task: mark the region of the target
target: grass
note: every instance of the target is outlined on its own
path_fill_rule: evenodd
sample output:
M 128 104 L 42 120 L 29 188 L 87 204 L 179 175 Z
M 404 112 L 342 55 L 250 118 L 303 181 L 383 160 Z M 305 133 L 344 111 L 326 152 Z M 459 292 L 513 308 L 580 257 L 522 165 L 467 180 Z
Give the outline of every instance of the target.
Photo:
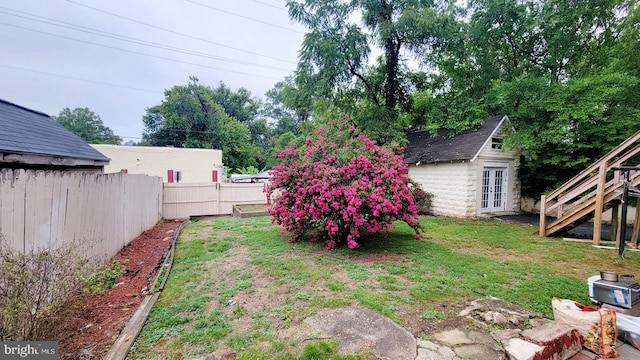
M 325 309 L 347 306 L 363 306 L 376 311 L 405 326 L 418 321 L 440 323 L 456 315 L 456 311 L 444 310 L 436 304 L 463 304 L 470 300 L 487 295 L 498 297 L 547 316 L 552 316 L 551 297 L 558 297 L 588 303 L 586 278 L 603 270 L 640 275 L 640 252 L 627 252 L 624 259 L 619 259 L 616 251 L 597 249 L 585 243 L 566 242 L 536 236 L 534 227 L 483 219 L 463 220 L 424 216 L 425 240 L 415 240 L 411 228 L 401 223 L 392 231 L 374 235 L 362 242 L 357 252 L 343 247 L 327 252 L 319 243 L 289 243 L 278 227 L 271 224 L 269 217 L 242 219 L 224 217 L 193 222 L 185 228 L 177 244 L 175 262 L 166 285 L 130 355 L 130 359 L 174 359 L 229 350 L 237 351 L 238 359 L 366 359 L 369 353 L 345 357 L 337 354 L 335 343 L 322 339 L 304 323 L 304 319 Z

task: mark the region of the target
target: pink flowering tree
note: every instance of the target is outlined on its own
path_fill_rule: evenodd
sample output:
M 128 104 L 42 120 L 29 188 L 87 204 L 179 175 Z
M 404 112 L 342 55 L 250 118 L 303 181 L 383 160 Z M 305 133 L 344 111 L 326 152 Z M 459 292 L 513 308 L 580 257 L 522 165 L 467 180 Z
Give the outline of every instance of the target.
M 339 243 L 346 243 L 350 249 L 359 248 L 358 242 L 363 234 L 394 228 L 393 221 L 402 220 L 415 230 L 417 238 L 421 238 L 418 211 L 412 193 L 406 165 L 402 163 L 403 155 L 397 155 L 389 149 L 379 146 L 352 127 L 343 130 L 333 121 L 326 128 L 317 129 L 299 150 L 294 145 L 279 153 L 280 164 L 272 169 L 273 177 L 269 186 L 265 189 L 272 204 L 268 214 L 273 216 L 273 222 L 281 225 L 283 234 L 287 231 L 293 234 L 290 243 L 308 237 L 313 241 L 324 241 L 327 249 L 332 249 Z

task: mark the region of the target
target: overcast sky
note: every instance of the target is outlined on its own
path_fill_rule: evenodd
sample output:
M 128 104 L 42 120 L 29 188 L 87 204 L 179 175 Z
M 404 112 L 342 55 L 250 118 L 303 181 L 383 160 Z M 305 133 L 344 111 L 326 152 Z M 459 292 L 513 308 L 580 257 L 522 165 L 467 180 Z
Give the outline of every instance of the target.
M 159 104 L 163 99 L 163 91 L 175 85 L 187 85 L 190 74 L 198 77 L 201 84 L 216 87 L 221 80 L 234 90 L 244 87 L 260 98 L 277 82 L 294 71 L 305 28 L 289 20 L 284 0 L 18 0 L 0 0 L 1 55 L 0 60 L 0 98 L 54 116 L 64 108 L 87 107 L 99 115 L 104 123 L 125 140 L 139 141 L 143 127 L 141 119 L 148 107 Z

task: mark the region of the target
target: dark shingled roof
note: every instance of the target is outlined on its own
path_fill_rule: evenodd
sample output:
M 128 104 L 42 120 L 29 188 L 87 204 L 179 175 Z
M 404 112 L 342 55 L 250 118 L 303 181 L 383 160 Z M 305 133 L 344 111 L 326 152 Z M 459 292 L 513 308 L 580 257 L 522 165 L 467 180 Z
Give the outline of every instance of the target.
M 407 132 L 406 136 L 410 144 L 405 149 L 404 163 L 408 164 L 423 163 L 432 163 L 471 160 L 477 155 L 485 143 L 507 116 L 500 115 L 487 118 L 479 128 L 465 131 L 453 137 L 449 137 L 450 131 L 447 129 L 438 129 L 437 136 L 432 137 L 429 130 Z
M 76 158 L 109 162 L 108 158 L 98 151 L 94 149 L 77 136 L 52 119 L 49 115 L 22 107 L 4 100 L 0 99 L 0 152 Z

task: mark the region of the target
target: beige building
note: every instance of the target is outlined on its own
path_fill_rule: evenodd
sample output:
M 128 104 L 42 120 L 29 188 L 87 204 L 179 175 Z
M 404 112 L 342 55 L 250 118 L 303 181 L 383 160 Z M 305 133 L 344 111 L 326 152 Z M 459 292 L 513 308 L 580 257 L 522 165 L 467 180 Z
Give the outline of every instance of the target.
M 110 163 L 103 168 L 105 173 L 125 172 L 132 174 L 143 174 L 162 177 L 164 182 L 199 183 L 221 182 L 223 177 L 222 150 L 163 147 L 129 146 L 94 144 L 92 147 L 110 159 Z

